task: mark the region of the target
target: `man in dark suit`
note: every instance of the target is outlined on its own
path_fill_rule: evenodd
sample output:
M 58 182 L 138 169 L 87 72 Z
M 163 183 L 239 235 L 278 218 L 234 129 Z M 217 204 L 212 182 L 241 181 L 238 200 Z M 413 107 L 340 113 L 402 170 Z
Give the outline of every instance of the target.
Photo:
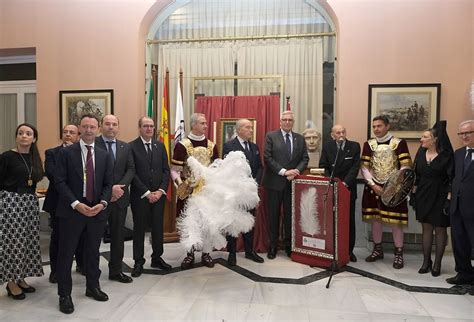
M 95 138 L 99 130 L 99 123 L 95 115 L 87 114 L 81 117 L 80 126 L 81 138 L 79 142 L 61 150 L 59 154 L 55 186 L 59 193 L 60 199 L 57 207 L 56 214 L 59 219 L 59 250 L 57 264 L 57 274 L 59 302 L 60 311 L 69 314 L 75 311 L 71 296 L 72 285 L 71 272 L 72 261 L 75 249 L 82 233 L 85 232 L 85 255 L 86 291 L 85 295 L 99 301 L 108 301 L 108 296 L 100 289 L 99 280 L 100 275 L 99 262 L 100 258 L 99 249 L 108 213 L 102 211 L 108 206 L 111 196 L 113 176 L 112 172 L 113 166 L 111 156 L 105 150 L 95 148 Z
M 474 193 L 474 120 L 470 120 L 460 123 L 458 135 L 464 146 L 456 151 L 454 156 L 455 162 L 455 175 L 452 184 L 450 199 L 450 218 L 452 237 L 453 251 L 455 259 L 457 275 L 446 280 L 449 284 L 473 284 L 470 291 L 470 295 L 474 295 L 474 269 L 471 262 L 471 251 L 474 246 L 474 209 L 473 205 Z
M 117 117 L 113 115 L 105 115 L 101 121 L 101 131 L 102 135 L 95 140 L 97 147 L 106 150 L 111 155 L 114 162 L 113 177 L 112 196 L 107 210 L 111 241 L 110 246 L 109 279 L 123 283 L 130 283 L 134 280 L 122 272 L 122 262 L 124 254 L 124 227 L 130 198 L 129 193 L 129 186 L 134 178 L 135 170 L 134 162 L 132 154 L 127 143 L 121 141 L 116 138 L 119 131 L 119 121 Z
M 62 133 L 62 144 L 54 148 L 49 149 L 45 151 L 45 174 L 49 180 L 49 184 L 42 209 L 50 214 L 50 222 L 51 232 L 49 250 L 50 263 L 51 271 L 49 277 L 49 281 L 52 283 L 57 283 L 56 276 L 56 265 L 58 253 L 59 243 L 58 220 L 55 213 L 59 198 L 58 193 L 55 187 L 55 182 L 56 164 L 59 152 L 63 148 L 77 142 L 79 138 L 79 132 L 76 125 L 69 124 L 69 125 L 64 126 Z M 81 268 L 83 265 L 83 251 L 82 242 L 80 241 L 75 253 L 76 263 L 76 270 L 82 272 Z
M 332 141 L 327 141 L 323 146 L 322 152 L 319 164 L 319 168 L 324 168 L 326 176 L 330 176 L 334 170 L 334 177 L 339 178 L 342 182 L 351 191 L 350 206 L 349 247 L 350 260 L 355 263 L 357 259 L 353 252 L 355 241 L 355 204 L 357 197 L 357 185 L 356 180 L 360 165 L 360 147 L 359 143 L 347 139 L 346 129 L 341 125 L 334 125 L 331 132 Z M 338 158 L 336 164 L 336 154 L 339 149 Z
M 291 253 L 291 181 L 306 169 L 309 159 L 305 140 L 303 136 L 292 131 L 294 120 L 294 114 L 290 111 L 286 111 L 282 113 L 280 120 L 280 129 L 267 133 L 264 151 L 264 159 L 266 166 L 263 180 L 263 184 L 266 189 L 269 221 L 269 248 L 267 256 L 270 260 L 276 258 L 279 227 L 280 210 L 283 203 L 284 215 L 284 233 L 285 251 L 289 257 Z
M 133 232 L 133 256 L 135 263 L 132 272 L 132 277 L 138 277 L 142 274 L 145 261 L 144 256 L 144 246 L 145 228 L 147 223 L 151 223 L 152 248 L 153 252 L 151 256 L 151 267 L 167 270 L 172 268 L 162 259 L 163 249 L 163 216 L 166 196 L 166 192 L 169 182 L 170 172 L 166 150 L 163 143 L 158 141 L 153 138 L 155 126 L 153 119 L 146 117 L 142 117 L 138 122 L 140 137 L 129 143 L 135 165 L 135 175 L 131 187 L 130 193 L 134 227 Z
M 253 127 L 252 122 L 247 119 L 239 119 L 236 123 L 235 128 L 237 135 L 234 139 L 225 143 L 223 147 L 223 157 L 232 151 L 243 151 L 251 168 L 252 176 L 258 184 L 260 184 L 262 176 L 263 169 L 258 146 L 254 143 L 250 142 L 253 136 Z M 265 261 L 253 250 L 253 230 L 243 234 L 245 257 L 258 263 L 262 263 Z M 227 236 L 227 249 L 229 253 L 228 262 L 230 266 L 236 266 L 236 238 L 231 236 Z M 255 217 L 255 208 L 251 212 Z

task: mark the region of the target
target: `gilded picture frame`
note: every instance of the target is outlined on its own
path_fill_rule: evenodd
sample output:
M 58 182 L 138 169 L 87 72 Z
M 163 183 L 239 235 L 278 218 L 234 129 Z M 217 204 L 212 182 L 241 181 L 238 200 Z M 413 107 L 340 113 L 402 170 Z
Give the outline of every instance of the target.
M 63 127 L 68 124 L 79 125 L 80 119 L 84 114 L 94 114 L 100 121 L 102 117 L 108 114 L 113 114 L 114 97 L 112 89 L 99 89 L 95 90 L 62 90 L 59 92 L 60 112 L 60 135 L 61 137 Z
M 435 122 L 439 120 L 440 105 L 441 83 L 432 83 L 428 84 L 369 84 L 368 111 L 368 121 L 367 138 L 373 137 L 371 125 L 373 117 L 380 115 L 387 115 L 390 122 L 390 132 L 397 137 L 410 140 L 416 140 L 420 138 L 423 131 L 431 127 Z

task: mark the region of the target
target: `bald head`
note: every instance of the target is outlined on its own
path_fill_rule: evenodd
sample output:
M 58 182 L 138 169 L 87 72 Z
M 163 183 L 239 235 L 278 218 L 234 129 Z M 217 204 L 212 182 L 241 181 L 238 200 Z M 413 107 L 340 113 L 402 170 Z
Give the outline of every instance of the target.
M 332 127 L 331 136 L 335 141 L 339 141 L 346 140 L 346 137 L 347 135 L 345 127 L 339 124 L 337 124 Z
M 110 114 L 105 116 L 104 116 L 101 121 L 100 128 L 102 135 L 106 138 L 112 140 L 116 138 L 118 134 L 119 130 L 119 121 L 117 117 L 114 115 Z
M 251 121 L 247 119 L 239 119 L 236 123 L 236 132 L 239 137 L 245 141 L 251 140 L 253 136 L 253 125 Z

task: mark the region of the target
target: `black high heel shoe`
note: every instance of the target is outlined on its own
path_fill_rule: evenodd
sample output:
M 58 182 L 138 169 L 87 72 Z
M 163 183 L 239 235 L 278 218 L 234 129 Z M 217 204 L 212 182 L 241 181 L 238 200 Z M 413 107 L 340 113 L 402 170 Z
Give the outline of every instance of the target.
M 424 262 L 422 266 L 418 271 L 418 273 L 421 274 L 425 274 L 431 271 L 432 271 L 432 264 L 433 264 L 431 260 L 427 263 L 427 265 L 426 266 Z
M 22 289 L 24 293 L 33 293 L 37 290 L 35 288 L 29 285 L 25 283 L 25 285 L 27 285 L 27 287 L 25 287 L 18 283 L 17 285 Z
M 12 293 L 8 285 L 8 283 L 6 287 L 6 288 L 8 296 L 12 296 L 11 297 L 16 300 L 21 300 L 25 299 L 26 295 L 22 292 L 20 294 L 16 294 L 16 295 Z
M 438 267 L 433 267 L 431 273 L 431 274 L 433 277 L 437 277 L 440 276 L 440 266 Z

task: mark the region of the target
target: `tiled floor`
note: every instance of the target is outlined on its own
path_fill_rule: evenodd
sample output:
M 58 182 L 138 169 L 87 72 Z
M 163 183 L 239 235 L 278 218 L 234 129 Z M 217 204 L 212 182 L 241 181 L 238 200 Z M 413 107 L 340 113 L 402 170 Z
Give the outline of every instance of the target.
M 274 261 L 267 260 L 261 265 L 245 259 L 242 253 L 238 254 L 237 261 L 238 266 L 232 269 L 226 266 L 227 252 L 215 252 L 211 255 L 218 260 L 214 268 L 199 267 L 183 272 L 178 267 L 185 253 L 178 244 L 166 244 L 163 258 L 175 268 L 168 274 L 149 268 L 149 260 L 145 265 L 147 272 L 131 284 L 122 284 L 108 280 L 107 257 L 109 245 L 105 243 L 101 249 L 104 253 L 101 262 L 102 275 L 101 280 L 102 289 L 109 294 L 110 300 L 102 304 L 84 296 L 85 278 L 73 272 L 73 299 L 76 310 L 70 317 L 59 312 L 56 285 L 48 283 L 49 266 L 44 267 L 46 277 L 28 279 L 37 289 L 36 293 L 28 294 L 25 301 L 15 301 L 7 297 L 5 291 L 0 297 L 0 321 L 35 320 L 128 320 L 132 321 L 143 320 L 274 321 L 353 320 L 374 321 L 474 321 L 474 296 L 467 295 L 465 289 L 448 285 L 444 280 L 453 274 L 454 261 L 449 253 L 444 259 L 441 277 L 435 278 L 429 274 L 423 275 L 416 274 L 421 262 L 421 255 L 417 253 L 405 254 L 406 266 L 403 270 L 395 270 L 391 267 L 393 255 L 387 254 L 385 260 L 370 264 L 362 261 L 369 251 L 357 247 L 356 254 L 360 260 L 356 263 L 350 263 L 346 270 L 334 275 L 329 289 L 326 288 L 327 274 L 324 270 L 293 262 L 281 252 Z M 126 242 L 126 256 L 124 263 L 133 267 L 131 242 Z M 43 236 L 42 241 L 45 261 L 47 261 L 47 237 Z M 147 244 L 146 253 L 149 259 L 151 249 Z

